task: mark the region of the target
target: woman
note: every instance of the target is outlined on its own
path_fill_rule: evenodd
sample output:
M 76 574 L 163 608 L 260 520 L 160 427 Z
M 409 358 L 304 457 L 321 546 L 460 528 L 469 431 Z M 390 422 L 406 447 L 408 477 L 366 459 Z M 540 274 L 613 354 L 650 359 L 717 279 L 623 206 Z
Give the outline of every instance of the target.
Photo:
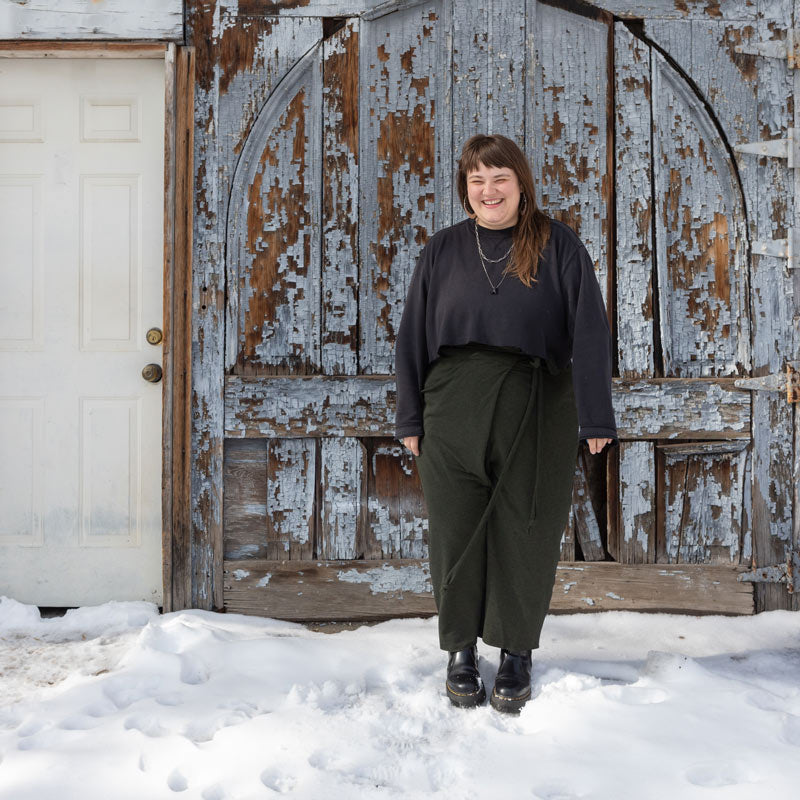
M 539 636 L 552 594 L 562 534 L 568 519 L 578 443 L 583 440 L 594 455 L 618 438 L 611 400 L 611 337 L 602 297 L 588 252 L 572 228 L 546 216 L 536 206 L 531 168 L 515 142 L 501 135 L 475 135 L 465 145 L 458 163 L 457 191 L 468 218 L 435 233 L 422 250 L 412 276 L 396 342 L 397 410 L 395 435 L 415 455 L 429 517 L 429 560 L 434 597 L 439 614 L 439 646 L 448 652 L 446 692 L 453 704 L 467 708 L 484 702 L 486 694 L 477 665 L 477 637 L 502 650 L 491 702 L 497 710 L 518 712 L 530 696 L 531 650 L 539 647 Z

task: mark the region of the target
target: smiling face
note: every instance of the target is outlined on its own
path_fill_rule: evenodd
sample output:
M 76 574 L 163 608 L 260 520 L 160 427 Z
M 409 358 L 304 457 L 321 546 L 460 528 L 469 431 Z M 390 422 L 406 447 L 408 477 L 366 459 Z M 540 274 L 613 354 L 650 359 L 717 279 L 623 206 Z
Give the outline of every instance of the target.
M 477 170 L 468 173 L 467 178 L 468 200 L 477 217 L 477 222 L 484 227 L 498 229 L 515 225 L 518 219 L 518 211 L 521 193 L 520 186 L 515 171 L 507 167 L 488 167 L 480 163 Z

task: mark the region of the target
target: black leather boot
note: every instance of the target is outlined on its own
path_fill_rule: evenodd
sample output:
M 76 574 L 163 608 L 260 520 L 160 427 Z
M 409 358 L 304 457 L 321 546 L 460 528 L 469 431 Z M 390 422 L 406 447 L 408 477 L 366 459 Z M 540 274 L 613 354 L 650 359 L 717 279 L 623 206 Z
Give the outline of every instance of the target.
M 470 647 L 449 653 L 446 684 L 447 694 L 452 704 L 462 707 L 471 707 L 482 704 L 485 700 L 486 696 L 485 688 L 477 666 L 477 646 L 473 645 Z
M 492 707 L 501 712 L 518 713 L 531 696 L 531 673 L 532 659 L 530 650 L 519 653 L 510 652 L 503 648 L 501 652 L 501 659 L 490 701 Z

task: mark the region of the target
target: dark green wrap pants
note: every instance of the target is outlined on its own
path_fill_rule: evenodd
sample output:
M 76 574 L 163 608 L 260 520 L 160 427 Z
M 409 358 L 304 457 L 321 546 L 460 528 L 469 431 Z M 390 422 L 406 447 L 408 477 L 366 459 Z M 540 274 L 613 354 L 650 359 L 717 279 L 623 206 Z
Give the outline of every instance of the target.
M 568 520 L 578 445 L 578 422 L 570 366 L 560 371 L 540 358 L 485 345 L 472 344 L 458 347 L 443 346 L 425 378 L 423 389 L 423 434 L 416 462 L 428 511 L 429 560 L 434 597 L 439 614 L 439 646 L 448 652 L 467 648 L 480 636 L 485 643 L 517 652 L 539 647 L 539 635 L 550 604 L 563 531 Z

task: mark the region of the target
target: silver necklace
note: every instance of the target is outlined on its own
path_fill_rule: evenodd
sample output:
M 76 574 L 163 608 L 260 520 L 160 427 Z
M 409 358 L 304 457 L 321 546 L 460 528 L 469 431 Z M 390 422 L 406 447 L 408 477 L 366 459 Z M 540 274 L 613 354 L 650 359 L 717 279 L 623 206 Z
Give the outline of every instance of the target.
M 493 284 L 486 268 L 486 262 L 495 263 L 502 261 L 508 257 L 513 247 L 513 243 L 505 255 L 497 259 L 488 259 L 483 252 L 480 244 L 477 221 L 475 221 L 475 232 L 477 247 L 482 266 L 491 287 L 490 294 L 497 294 L 499 286 L 500 286 L 508 273 L 504 274 L 497 285 Z

